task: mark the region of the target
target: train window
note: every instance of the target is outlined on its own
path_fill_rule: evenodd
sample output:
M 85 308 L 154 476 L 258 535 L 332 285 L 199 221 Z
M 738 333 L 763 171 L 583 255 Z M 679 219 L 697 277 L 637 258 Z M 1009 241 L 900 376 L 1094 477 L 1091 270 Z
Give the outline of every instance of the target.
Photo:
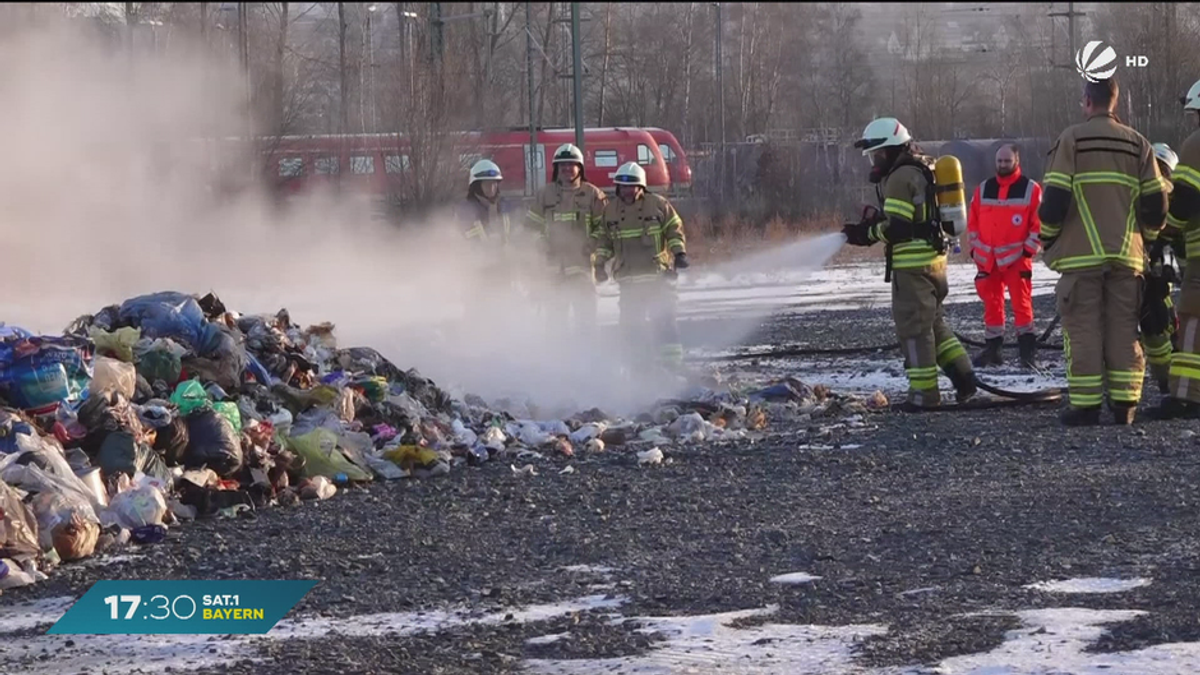
M 617 152 L 614 150 L 597 150 L 594 154 L 595 165 L 598 167 L 617 167 L 619 162 Z
M 665 144 L 660 144 L 659 147 L 660 151 L 664 158 L 667 163 L 674 163 L 677 158 L 675 154 L 669 146 Z
M 384 157 L 385 171 L 388 174 L 398 174 L 408 169 L 410 165 L 408 155 L 388 155 Z
M 637 148 L 638 156 L 637 163 L 643 165 L 650 165 L 653 161 L 653 156 L 649 147 L 643 144 L 639 144 Z
M 360 175 L 365 174 L 371 174 L 375 173 L 375 165 L 373 156 L 351 156 L 351 165 L 352 173 Z
M 340 170 L 339 162 L 339 158 L 334 156 L 329 156 L 325 157 L 318 157 L 315 162 L 315 169 L 317 174 L 322 175 L 327 175 L 338 174 Z
M 303 171 L 303 160 L 299 158 L 285 158 L 279 160 L 279 175 L 282 177 L 297 177 L 302 175 Z

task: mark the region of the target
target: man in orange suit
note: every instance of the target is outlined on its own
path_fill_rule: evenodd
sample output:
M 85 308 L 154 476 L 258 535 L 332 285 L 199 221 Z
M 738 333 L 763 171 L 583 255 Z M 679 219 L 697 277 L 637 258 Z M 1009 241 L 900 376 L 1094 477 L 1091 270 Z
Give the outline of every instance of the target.
M 1006 320 L 1004 291 L 1007 287 L 1013 310 L 1022 367 L 1034 367 L 1036 348 L 1032 302 L 1032 257 L 1038 253 L 1040 225 L 1037 213 L 1041 202 L 1041 186 L 1021 174 L 1018 148 L 1006 143 L 996 154 L 996 176 L 985 181 L 975 190 L 969 207 L 967 236 L 971 256 L 977 265 L 976 290 L 983 303 L 986 346 L 973 360 L 976 367 L 1003 364 L 1002 349 Z

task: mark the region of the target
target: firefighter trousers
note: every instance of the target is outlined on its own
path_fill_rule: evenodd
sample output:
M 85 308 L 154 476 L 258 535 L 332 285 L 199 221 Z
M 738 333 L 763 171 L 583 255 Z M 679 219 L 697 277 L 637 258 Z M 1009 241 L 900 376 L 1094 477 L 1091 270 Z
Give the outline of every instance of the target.
M 632 367 L 652 367 L 655 362 L 671 369 L 678 369 L 682 364 L 683 349 L 677 323 L 677 292 L 674 281 L 664 276 L 645 279 L 619 281 L 619 321 L 626 351 L 626 363 Z
M 587 336 L 593 335 L 597 325 L 597 295 L 594 281 L 591 274 L 566 274 L 558 277 L 548 289 L 543 301 L 543 308 L 548 326 L 552 333 L 565 333 L 572 325 L 576 334 Z
M 1097 408 L 1102 405 L 1106 389 L 1110 405 L 1133 406 L 1140 402 L 1145 371 L 1145 359 L 1139 339 L 1139 327 L 1142 287 L 1141 274 L 1127 268 L 1107 265 L 1099 269 L 1063 272 L 1056 286 L 1057 304 L 1061 319 L 1067 368 L 1068 394 L 1070 405 L 1075 408 Z
M 1188 266 L 1185 271 L 1181 289 L 1179 307 L 1178 350 L 1171 357 L 1169 376 L 1168 395 L 1196 403 L 1200 403 L 1200 270 L 1199 266 Z
M 1032 271 L 1019 264 L 1014 264 L 1005 269 L 994 269 L 989 272 L 979 272 L 975 279 L 977 293 L 984 305 L 985 339 L 1003 337 L 1006 323 L 1005 298 L 1005 291 L 1007 287 L 1013 310 L 1015 331 L 1018 335 L 1033 332 L 1034 328 L 1032 297 Z
M 945 262 L 923 268 L 893 270 L 892 291 L 893 316 L 909 384 L 908 403 L 926 408 L 939 405 L 938 372 L 940 368 L 957 386 L 973 376 L 973 369 L 966 351 L 945 322 L 943 303 L 949 291 Z

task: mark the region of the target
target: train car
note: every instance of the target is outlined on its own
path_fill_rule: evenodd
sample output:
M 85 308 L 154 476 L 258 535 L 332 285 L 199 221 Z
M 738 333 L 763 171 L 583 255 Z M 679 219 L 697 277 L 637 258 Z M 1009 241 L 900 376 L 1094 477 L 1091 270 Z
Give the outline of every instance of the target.
M 664 158 L 654 139 L 646 130 L 630 127 L 584 128 L 584 172 L 588 181 L 607 193 L 615 191 L 613 177 L 618 167 L 627 162 L 637 162 L 646 171 L 648 191 L 666 193 L 670 187 L 670 173 Z M 574 128 L 542 129 L 537 132 L 536 170 L 528 177 L 525 170 L 530 156 L 528 130 L 511 129 L 503 132 L 484 132 L 479 135 L 478 155 L 491 159 L 497 163 L 505 177 L 503 192 L 508 195 L 529 197 L 537 193 L 553 176 L 552 155 L 558 147 L 566 143 L 576 143 Z
M 670 132 L 660 128 L 652 127 L 645 129 L 657 143 L 667 165 L 670 176 L 670 195 L 690 194 L 692 186 L 692 171 L 686 155 L 676 137 Z
M 410 140 L 400 134 L 352 134 L 338 135 L 287 136 L 276 139 L 263 139 L 261 149 L 267 178 L 283 196 L 336 185 L 341 190 L 386 195 L 394 188 L 394 180 L 412 167 Z M 528 130 L 509 129 L 500 131 L 455 132 L 451 139 L 463 173 L 478 159 L 487 158 L 497 163 L 504 175 L 502 193 L 513 198 L 530 198 L 553 177 L 552 161 L 546 161 L 561 144 L 575 142 L 574 129 L 542 129 L 537 132 L 537 142 L 532 154 L 535 170 L 528 175 L 526 171 L 531 155 Z M 620 127 L 585 129 L 585 173 L 589 181 L 608 193 L 614 192 L 613 175 L 622 163 L 634 161 L 646 169 L 648 190 L 664 194 L 671 188 L 671 174 L 658 144 L 647 130 Z

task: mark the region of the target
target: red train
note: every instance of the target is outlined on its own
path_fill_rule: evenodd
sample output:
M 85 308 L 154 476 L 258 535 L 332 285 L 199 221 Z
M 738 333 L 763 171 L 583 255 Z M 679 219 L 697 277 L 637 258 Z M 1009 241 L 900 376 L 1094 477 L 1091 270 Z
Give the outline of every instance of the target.
M 267 177 L 285 194 L 293 194 L 337 182 L 344 189 L 383 195 L 389 193 L 404 172 L 412 169 L 410 139 L 398 134 L 363 134 L 355 135 L 284 136 L 263 149 Z M 692 177 L 682 147 L 670 132 L 656 128 L 614 127 L 584 129 L 585 174 L 588 180 L 607 192 L 614 191 L 612 176 L 621 164 L 632 161 L 639 163 L 646 171 L 649 191 L 676 194 L 690 189 Z M 531 197 L 552 178 L 552 162 L 546 161 L 561 144 L 575 142 L 574 129 L 542 129 L 537 132 L 537 143 L 533 153 L 535 170 L 528 176 L 526 169 L 531 155 L 529 131 L 518 128 L 500 131 L 454 133 L 453 140 L 464 178 L 468 167 L 482 157 L 496 162 L 503 174 L 502 193 L 513 198 Z

